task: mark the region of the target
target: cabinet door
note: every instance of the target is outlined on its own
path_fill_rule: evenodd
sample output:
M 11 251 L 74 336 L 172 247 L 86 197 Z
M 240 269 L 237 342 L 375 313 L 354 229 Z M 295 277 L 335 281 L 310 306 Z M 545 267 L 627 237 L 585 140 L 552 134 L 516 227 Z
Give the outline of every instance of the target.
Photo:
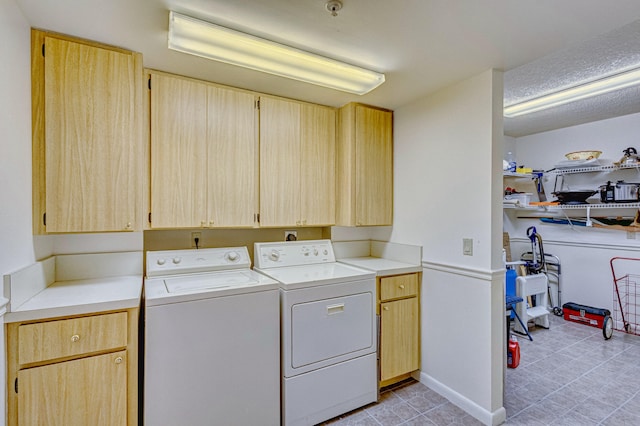
M 380 364 L 381 374 L 380 380 L 384 381 L 406 373 L 419 369 L 419 326 L 419 310 L 417 297 L 411 298 L 382 303 L 381 308 Z
M 262 97 L 260 101 L 260 226 L 294 226 L 300 224 L 300 127 L 301 107 L 300 103 L 266 97 Z
M 48 425 L 65 426 L 106 425 L 127 425 L 127 374 L 126 351 L 113 353 L 22 370 L 18 371 L 18 421 L 20 425 Z
M 189 227 L 199 227 L 208 224 L 207 211 L 207 148 L 206 144 L 207 132 L 207 85 L 189 80 L 158 74 L 151 74 L 151 210 L 153 228 Z
M 335 225 L 335 149 L 336 127 L 336 113 L 334 109 L 310 104 L 303 104 L 301 122 L 301 158 L 300 181 L 301 217 L 302 225 Z
M 207 132 L 208 154 L 208 196 L 209 226 L 221 227 L 238 226 L 253 226 L 255 222 L 254 215 L 257 211 L 257 114 L 255 106 L 255 96 L 248 93 L 210 86 L 208 90 Z
M 355 113 L 356 151 L 355 155 L 356 167 L 356 225 L 360 226 L 375 225 L 391 225 L 393 208 L 393 151 L 392 141 L 393 133 L 391 112 L 366 107 L 358 105 Z
M 45 37 L 46 54 L 44 63 L 46 198 L 46 232 L 91 232 L 133 230 L 136 222 L 136 206 L 139 181 L 136 176 L 139 157 L 140 136 L 137 121 L 141 112 L 137 107 L 136 84 L 142 71 L 138 68 L 132 55 L 55 38 Z

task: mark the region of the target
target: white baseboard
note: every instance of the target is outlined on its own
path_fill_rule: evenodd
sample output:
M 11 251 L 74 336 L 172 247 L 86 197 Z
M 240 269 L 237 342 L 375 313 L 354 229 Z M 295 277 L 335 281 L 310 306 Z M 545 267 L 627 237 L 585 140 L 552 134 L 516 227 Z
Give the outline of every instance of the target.
M 504 407 L 500 407 L 497 411 L 491 412 L 485 409 L 474 402 L 423 372 L 420 372 L 419 381 L 449 400 L 451 402 L 481 422 L 486 425 L 495 426 L 499 425 L 505 422 L 506 418 L 506 411 Z

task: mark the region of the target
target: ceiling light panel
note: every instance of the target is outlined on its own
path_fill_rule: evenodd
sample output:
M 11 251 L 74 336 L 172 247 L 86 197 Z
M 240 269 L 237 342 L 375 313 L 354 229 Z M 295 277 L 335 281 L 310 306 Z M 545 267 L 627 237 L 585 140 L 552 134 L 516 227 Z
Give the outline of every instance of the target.
M 190 17 L 171 11 L 169 19 L 169 36 L 168 47 L 173 50 L 280 76 L 338 90 L 361 95 L 366 94 L 384 82 L 386 78 L 383 74 L 327 58 L 254 36 Z
M 640 69 L 635 69 L 628 71 L 619 73 L 581 85 L 553 93 L 523 102 L 504 107 L 504 116 L 508 118 L 512 118 L 558 106 L 629 87 L 640 84 Z

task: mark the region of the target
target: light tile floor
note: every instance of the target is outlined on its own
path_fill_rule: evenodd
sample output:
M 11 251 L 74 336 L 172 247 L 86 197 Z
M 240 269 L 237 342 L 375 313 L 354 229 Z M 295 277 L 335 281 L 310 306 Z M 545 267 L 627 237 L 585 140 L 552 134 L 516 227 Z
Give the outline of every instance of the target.
M 561 317 L 550 316 L 550 329 L 536 328 L 532 330 L 533 342 L 524 337 L 519 337 L 521 352 L 521 362 L 517 369 L 507 369 L 505 390 L 506 426 L 541 426 L 546 425 L 569 426 L 590 426 L 594 425 L 613 426 L 640 426 L 640 337 L 616 331 L 610 340 L 604 340 L 601 329 L 566 321 Z M 480 425 L 481 423 L 435 392 L 417 381 L 383 392 L 379 401 L 329 421 L 324 425 L 339 426 L 353 426 Z

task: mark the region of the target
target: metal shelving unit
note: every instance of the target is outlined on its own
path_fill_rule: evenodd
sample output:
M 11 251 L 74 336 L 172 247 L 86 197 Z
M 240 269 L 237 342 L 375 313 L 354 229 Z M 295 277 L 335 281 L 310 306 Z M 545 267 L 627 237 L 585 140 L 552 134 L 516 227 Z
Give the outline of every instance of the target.
M 604 172 L 608 172 L 620 170 L 631 169 L 635 169 L 640 172 L 640 164 L 630 165 L 624 165 L 609 165 L 586 167 L 581 167 L 561 169 L 557 169 L 551 170 L 545 173 L 553 175 L 561 175 L 568 174 L 581 173 Z

